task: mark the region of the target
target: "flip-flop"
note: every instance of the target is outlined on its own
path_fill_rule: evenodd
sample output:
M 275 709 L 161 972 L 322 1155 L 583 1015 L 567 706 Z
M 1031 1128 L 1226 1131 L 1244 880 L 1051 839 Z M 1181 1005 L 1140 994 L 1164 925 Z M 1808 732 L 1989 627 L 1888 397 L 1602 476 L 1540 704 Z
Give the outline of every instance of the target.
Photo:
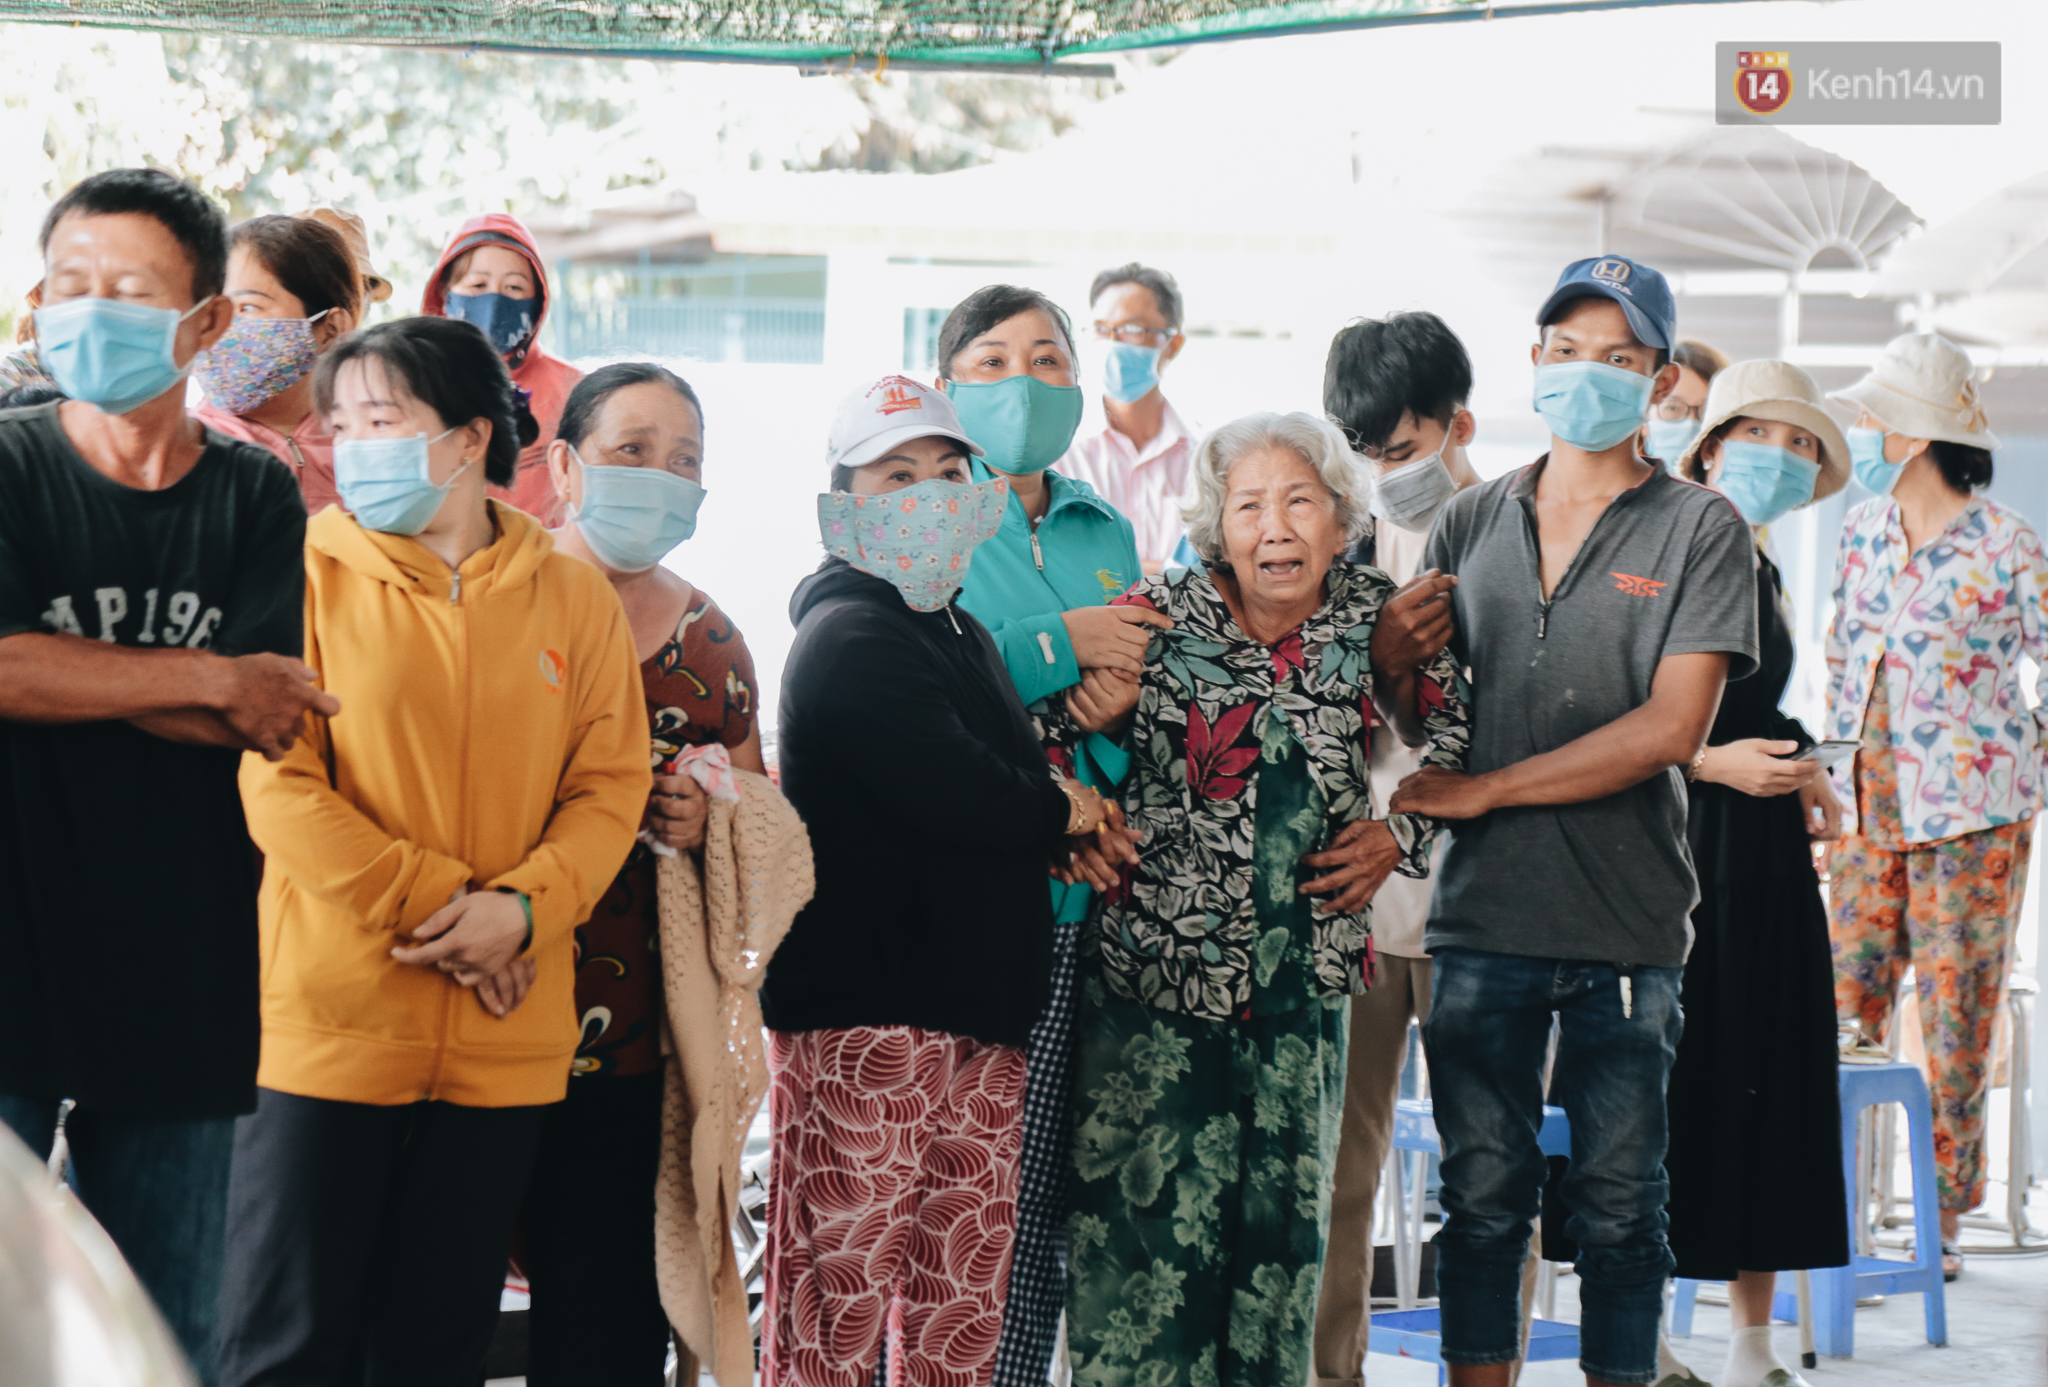
M 1963 1253 L 1958 1243 L 1944 1238 L 1939 1245 L 1943 1260 L 1943 1279 L 1945 1283 L 1954 1283 L 1960 1276 L 1963 1266 Z M 1952 1270 L 1947 1267 L 1946 1260 L 1949 1256 L 1956 1258 L 1956 1267 Z

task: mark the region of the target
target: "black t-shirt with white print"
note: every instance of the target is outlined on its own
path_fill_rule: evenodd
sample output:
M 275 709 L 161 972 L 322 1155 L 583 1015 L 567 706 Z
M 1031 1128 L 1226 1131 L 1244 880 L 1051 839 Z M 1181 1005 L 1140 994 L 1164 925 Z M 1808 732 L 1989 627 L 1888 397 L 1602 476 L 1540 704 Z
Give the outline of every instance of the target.
M 24 1097 L 74 1098 L 108 1112 L 170 1117 L 227 1116 L 252 1109 L 258 1042 L 256 895 L 258 865 L 237 792 L 238 751 L 175 744 L 120 721 L 38 726 L 0 719 L 0 1091 Z M 292 475 L 267 451 L 208 431 L 202 456 L 188 476 L 157 492 L 127 487 L 94 470 L 68 442 L 53 404 L 0 413 L 0 640 L 27 632 L 59 632 L 140 649 L 205 648 L 223 655 L 302 654 L 304 506 Z

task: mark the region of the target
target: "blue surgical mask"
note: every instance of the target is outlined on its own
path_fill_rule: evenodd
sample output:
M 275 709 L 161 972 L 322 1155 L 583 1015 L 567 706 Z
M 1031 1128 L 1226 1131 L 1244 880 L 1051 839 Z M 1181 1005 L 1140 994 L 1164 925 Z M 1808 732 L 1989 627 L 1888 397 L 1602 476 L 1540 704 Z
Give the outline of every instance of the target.
M 449 493 L 470 464 L 466 462 L 443 484 L 437 485 L 430 481 L 429 447 L 455 431 L 453 427 L 430 439 L 424 432 L 401 438 L 338 440 L 334 450 L 334 473 L 342 504 L 365 529 L 408 537 L 417 535 L 431 523 Z
M 181 367 L 175 360 L 175 339 L 183 322 L 211 302 L 210 296 L 184 312 L 100 297 L 84 297 L 38 308 L 34 317 L 39 356 L 64 394 L 113 414 L 125 414 L 172 389 L 186 376 L 191 363 Z
M 1885 430 L 1871 427 L 1850 427 L 1844 431 L 1851 458 L 1852 474 L 1858 483 L 1879 497 L 1890 494 L 1903 472 L 1905 463 L 1890 463 L 1884 456 Z
M 997 478 L 983 483 L 961 483 L 932 479 L 895 491 L 871 496 L 832 491 L 817 498 L 820 527 L 825 551 L 863 572 L 890 582 L 912 609 L 930 613 L 946 606 L 964 581 L 974 550 L 999 529 L 1010 495 L 1008 480 Z
M 475 294 L 448 293 L 445 297 L 446 314 L 449 318 L 472 323 L 484 332 L 500 355 L 509 355 L 531 339 L 540 301 L 537 297 L 513 298 L 497 293 Z
M 570 451 L 581 467 L 583 499 L 570 518 L 597 557 L 608 567 L 624 574 L 653 569 L 665 555 L 692 536 L 706 489 L 699 484 L 661 468 L 587 464 L 571 444 Z
M 1108 344 L 1103 366 L 1103 392 L 1109 398 L 1121 404 L 1131 404 L 1148 394 L 1159 385 L 1158 364 L 1164 349 L 1117 341 Z
M 1812 499 L 1821 467 L 1780 446 L 1725 439 L 1721 444 L 1720 471 L 1716 485 L 1752 527 L 1765 526 Z
M 1651 418 L 1647 424 L 1647 452 L 1663 463 L 1674 475 L 1678 470 L 1682 456 L 1699 432 L 1700 422 L 1694 419 L 1670 420 Z
M 1082 389 L 1050 385 L 1030 375 L 1017 375 L 991 383 L 948 382 L 948 395 L 955 407 L 963 432 L 985 451 L 984 464 L 996 471 L 1017 476 L 1045 471 L 1065 453 L 1079 425 L 1084 405 Z
M 1377 474 L 1374 479 L 1372 511 L 1398 528 L 1425 534 L 1430 530 L 1438 513 L 1459 488 L 1448 468 L 1447 453 L 1452 444 L 1447 432 L 1439 449 L 1426 457 L 1405 462 L 1388 471 Z
M 1653 388 L 1652 377 L 1601 362 L 1574 361 L 1538 365 L 1534 371 L 1534 406 L 1555 438 L 1589 452 L 1599 452 L 1619 444 L 1642 426 Z

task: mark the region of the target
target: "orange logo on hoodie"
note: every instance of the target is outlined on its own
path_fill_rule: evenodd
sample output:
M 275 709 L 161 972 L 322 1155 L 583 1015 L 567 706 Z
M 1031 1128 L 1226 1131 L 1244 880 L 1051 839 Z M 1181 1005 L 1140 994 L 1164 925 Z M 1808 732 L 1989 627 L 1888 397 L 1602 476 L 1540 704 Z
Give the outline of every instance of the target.
M 560 692 L 566 671 L 566 661 L 560 653 L 551 649 L 543 649 L 539 656 L 539 667 L 543 678 L 554 692 Z

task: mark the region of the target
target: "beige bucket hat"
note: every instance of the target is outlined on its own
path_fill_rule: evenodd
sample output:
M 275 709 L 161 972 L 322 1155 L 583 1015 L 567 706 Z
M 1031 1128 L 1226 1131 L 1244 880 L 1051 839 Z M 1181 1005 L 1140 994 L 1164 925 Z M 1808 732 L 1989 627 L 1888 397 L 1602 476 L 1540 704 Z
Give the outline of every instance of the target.
M 1821 470 L 1809 505 L 1841 491 L 1850 479 L 1850 457 L 1842 431 L 1826 411 L 1817 385 L 1803 369 L 1779 360 L 1740 361 L 1716 373 L 1710 382 L 1701 431 L 1680 457 L 1679 474 L 1690 476 L 1701 448 L 1717 428 L 1733 418 L 1745 416 L 1790 424 L 1811 431 L 1819 444 Z
M 382 302 L 392 298 L 393 284 L 375 272 L 369 253 L 366 226 L 362 218 L 354 214 L 331 208 L 316 208 L 296 215 L 328 226 L 340 234 L 357 266 L 369 302 Z
M 1999 445 L 1982 409 L 1970 359 L 1960 348 L 1936 333 L 1902 334 L 1886 345 L 1878 362 L 1860 382 L 1828 396 L 1829 400 L 1869 413 L 1891 431 L 1910 438 L 1935 439 L 1994 451 Z

